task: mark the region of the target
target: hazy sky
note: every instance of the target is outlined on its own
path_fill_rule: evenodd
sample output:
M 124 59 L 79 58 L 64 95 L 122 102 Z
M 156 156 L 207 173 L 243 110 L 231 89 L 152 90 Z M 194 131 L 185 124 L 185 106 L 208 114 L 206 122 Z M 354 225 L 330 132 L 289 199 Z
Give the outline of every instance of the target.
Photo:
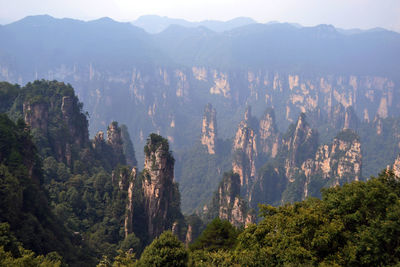
M 365 28 L 382 27 L 394 30 L 400 31 L 400 0 L 0 0 L 0 24 L 5 24 L 22 18 L 28 15 L 48 14 L 58 18 L 66 17 L 89 20 L 107 16 L 119 21 L 132 21 L 142 15 L 153 14 L 196 21 L 209 19 L 228 20 L 235 17 L 244 16 L 250 17 L 260 22 L 276 21 L 285 22 L 296 22 L 304 25 L 331 24 L 343 28 Z

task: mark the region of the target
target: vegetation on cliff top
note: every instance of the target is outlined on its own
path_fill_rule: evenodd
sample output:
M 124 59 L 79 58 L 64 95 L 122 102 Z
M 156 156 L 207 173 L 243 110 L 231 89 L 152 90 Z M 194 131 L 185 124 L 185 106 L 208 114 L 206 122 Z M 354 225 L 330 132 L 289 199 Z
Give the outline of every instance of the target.
M 277 207 L 261 205 L 261 211 L 262 221 L 257 225 L 251 225 L 238 235 L 228 222 L 217 219 L 212 222 L 194 244 L 189 252 L 189 261 L 184 265 L 197 266 L 286 266 L 290 265 L 325 266 L 383 266 L 400 264 L 400 181 L 390 172 L 383 172 L 377 177 L 365 182 L 354 182 L 343 186 L 323 190 L 322 199 L 310 198 L 304 201 Z

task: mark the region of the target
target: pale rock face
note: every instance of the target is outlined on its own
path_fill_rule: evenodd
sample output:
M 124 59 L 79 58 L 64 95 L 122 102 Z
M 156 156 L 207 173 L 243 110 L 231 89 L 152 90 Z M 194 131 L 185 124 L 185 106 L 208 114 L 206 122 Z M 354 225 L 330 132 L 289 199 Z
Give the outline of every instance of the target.
M 215 214 L 221 219 L 230 221 L 234 225 L 238 227 L 243 226 L 249 223 L 255 223 L 252 212 L 249 212 L 247 204 L 244 200 L 240 198 L 240 179 L 238 175 L 233 173 L 229 174 L 224 174 L 224 177 L 218 188 L 217 193 L 212 203 L 217 204 L 218 214 Z
M 203 81 L 207 81 L 207 72 L 206 68 L 202 67 L 194 67 L 196 66 L 192 67 L 192 71 L 194 76 L 197 80 Z
M 399 154 L 396 159 L 393 165 L 393 171 L 394 175 L 398 178 L 400 178 L 400 154 Z
M 185 242 L 186 245 L 192 243 L 193 241 L 193 229 L 192 224 L 191 226 L 189 223 L 188 228 L 186 235 Z
M 215 148 L 217 136 L 216 110 L 213 108 L 211 104 L 208 104 L 205 108 L 202 124 L 201 143 L 206 146 L 209 154 L 215 154 Z
M 256 223 L 257 219 L 255 214 L 253 213 L 248 213 L 246 217 L 245 223 L 245 227 L 246 229 L 249 225 L 254 224 Z
M 131 76 L 131 81 L 129 85 L 129 88 L 130 96 L 135 99 L 135 102 L 143 103 L 145 99 L 144 91 L 145 87 L 145 84 L 142 78 L 141 72 L 139 70 L 135 69 L 133 69 Z
M 289 75 L 288 79 L 289 81 L 289 86 L 290 90 L 293 90 L 294 87 L 298 87 L 299 85 L 299 76 L 297 75 L 291 76 L 293 75 Z
M 376 131 L 377 135 L 381 135 L 383 131 L 383 127 L 382 120 L 379 116 L 376 116 L 374 120 L 374 121 L 376 125 Z
M 210 88 L 210 93 L 213 94 L 217 94 L 222 95 L 226 98 L 231 98 L 230 89 L 230 85 L 228 79 L 228 75 L 224 73 L 214 70 L 213 74 L 214 86 Z
M 241 209 L 242 209 L 241 204 L 239 197 L 235 197 L 232 209 L 231 216 L 231 223 L 234 225 L 241 225 L 245 224 L 245 215 Z
M 264 117 L 260 120 L 259 127 L 259 132 L 260 148 L 263 153 L 274 158 L 277 154 L 281 140 L 279 133 L 276 127 L 275 120 L 273 112 L 267 112 Z
M 279 74 L 275 74 L 273 80 L 273 90 L 277 90 L 282 91 L 282 83 L 280 79 Z
M 305 120 L 305 118 L 302 114 L 298 119 L 295 130 L 292 137 L 287 140 L 285 140 L 285 144 L 289 152 L 289 155 L 285 163 L 286 175 L 290 182 L 294 181 L 293 177 L 297 170 L 297 166 L 299 165 L 298 158 L 308 156 L 310 155 L 303 155 L 301 151 L 300 152 L 300 147 L 311 147 L 315 143 L 316 143 L 314 131 L 309 127 Z
M 341 104 L 346 108 L 352 105 L 353 103 L 352 99 L 352 95 L 350 94 L 347 95 L 346 93 L 342 92 L 343 93 L 336 91 L 338 90 L 333 90 L 333 95 L 336 101 Z
M 189 86 L 186 75 L 185 73 L 179 70 L 175 70 L 175 75 L 178 79 L 177 85 L 176 96 L 181 98 L 183 97 L 187 97 L 188 95 Z
M 351 138 L 343 140 L 336 137 L 331 145 L 321 145 L 316 152 L 314 159 L 310 159 L 303 163 L 301 168 L 305 175 L 308 181 L 314 175 L 320 176 L 327 181 L 327 184 L 331 186 L 341 185 L 345 182 L 358 181 L 361 177 L 361 167 L 362 163 L 361 146 L 360 142 L 353 133 Z M 307 197 L 308 187 L 307 181 L 304 190 L 305 194 L 304 197 Z M 350 135 L 351 131 L 347 130 L 343 132 Z
M 151 139 L 146 146 L 148 152 L 146 152 L 144 166 L 144 179 L 142 183 L 142 188 L 144 196 L 144 206 L 146 217 L 149 238 L 153 238 L 161 234 L 164 230 L 171 229 L 172 225 L 168 225 L 168 221 L 167 219 L 170 209 L 169 205 L 173 202 L 174 172 L 173 158 L 168 149 L 164 144 Z
M 260 74 L 257 74 L 251 71 L 248 71 L 247 75 L 248 79 L 248 87 L 250 91 L 250 97 L 254 97 L 257 101 L 258 100 L 259 94 L 257 87 L 259 87 L 260 83 Z
M 179 225 L 177 221 L 175 221 L 172 226 L 172 229 L 171 230 L 174 235 L 178 236 L 179 232 Z
M 256 139 L 257 137 L 255 132 L 250 128 L 245 123 L 241 122 L 236 133 L 234 141 L 234 146 L 233 144 L 234 151 L 238 151 L 244 154 L 244 158 L 243 161 L 234 161 L 233 166 L 234 172 L 239 168 L 243 170 L 238 172 L 240 176 L 241 180 L 241 185 L 249 185 L 254 178 L 256 171 L 255 161 L 257 156 L 257 144 Z
M 368 123 L 370 122 L 369 113 L 368 115 L 368 110 L 365 108 L 363 112 L 364 116 L 364 121 Z
M 377 113 L 380 118 L 387 118 L 388 116 L 388 108 L 387 101 L 386 97 L 382 97 L 380 103 Z
M 169 86 L 170 85 L 170 81 L 168 73 L 166 69 L 161 69 L 160 67 L 159 72 L 159 74 L 164 82 L 165 87 L 166 86 Z
M 351 85 L 355 91 L 356 89 L 357 91 L 358 86 L 357 81 L 357 77 L 355 76 L 350 76 L 349 81 L 349 85 Z

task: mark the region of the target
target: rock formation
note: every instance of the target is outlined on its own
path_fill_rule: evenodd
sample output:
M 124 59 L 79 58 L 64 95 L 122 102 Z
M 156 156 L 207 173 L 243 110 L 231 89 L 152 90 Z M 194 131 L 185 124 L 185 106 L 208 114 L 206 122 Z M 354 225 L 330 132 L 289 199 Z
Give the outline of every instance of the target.
M 50 99 L 28 100 L 23 103 L 23 112 L 25 121 L 34 131 L 34 135 L 40 139 L 46 139 L 53 140 L 47 149 L 51 150 L 58 161 L 62 161 L 71 166 L 73 160 L 73 156 L 81 149 L 86 147 L 89 142 L 88 131 L 88 125 L 86 117 L 81 111 L 79 105 L 77 97 L 73 96 L 63 96 L 59 94 L 56 95 L 50 88 L 46 88 L 49 84 L 43 84 L 43 90 L 48 90 L 47 94 L 51 95 Z M 61 84 L 59 85 L 63 90 L 65 85 Z M 48 131 L 50 126 L 53 131 Z M 50 115 L 53 119 L 49 120 Z
M 355 130 L 358 128 L 359 124 L 359 120 L 353 108 L 353 107 L 349 106 L 351 107 L 346 108 L 344 122 L 342 129 L 351 129 Z
M 392 166 L 387 166 L 387 171 L 392 170 L 394 175 L 399 179 L 400 177 L 400 153 L 396 158 Z
M 146 219 L 148 234 L 149 238 L 152 239 L 160 234 L 165 230 L 172 229 L 173 224 L 176 220 L 177 216 L 180 212 L 179 202 L 180 202 L 178 189 L 176 184 L 174 181 L 174 159 L 169 149 L 168 141 L 162 137 L 156 134 L 151 134 L 145 147 L 145 160 L 144 164 L 142 188 L 144 197 L 144 208 Z
M 137 169 L 133 167 L 131 174 L 131 180 L 129 183 L 128 192 L 128 196 L 126 209 L 126 213 L 124 225 L 125 233 L 125 238 L 129 234 L 133 232 L 133 226 L 134 206 L 133 202 L 134 200 L 134 181 L 136 180 L 137 174 Z
M 70 136 L 71 136 L 71 144 L 76 144 L 79 148 L 83 147 L 87 144 L 89 139 L 88 134 L 88 124 L 85 115 L 80 112 L 78 105 L 78 99 L 74 96 L 63 96 L 62 99 L 61 110 L 63 117 L 65 123 Z
M 285 163 L 285 168 L 286 176 L 290 182 L 294 182 L 294 177 L 302 163 L 306 160 L 314 157 L 314 154 L 318 145 L 318 135 L 315 131 L 311 129 L 306 121 L 306 117 L 303 112 L 299 117 L 297 123 L 289 128 L 288 132 L 285 137 L 283 143 L 286 156 Z
M 213 218 L 218 217 L 221 219 L 230 221 L 234 225 L 238 227 L 242 226 L 247 225 L 255 222 L 254 213 L 248 207 L 246 201 L 241 198 L 240 193 L 241 188 L 239 175 L 232 172 L 228 172 L 223 174 L 223 179 L 214 195 L 213 199 L 211 203 L 208 207 L 208 212 L 205 217 L 209 220 L 212 220 Z
M 92 145 L 93 149 L 97 149 L 102 150 L 105 145 L 104 133 L 103 131 L 99 131 L 95 136 L 92 142 Z
M 110 123 L 110 124 L 107 129 L 107 144 L 111 147 L 113 154 L 112 161 L 113 159 L 113 166 L 115 166 L 119 163 L 124 164 L 126 163 L 125 157 L 123 151 L 123 142 L 122 138 L 121 129 L 118 125 L 118 123 L 114 121 L 114 122 Z
M 281 144 L 281 138 L 276 125 L 275 119 L 275 115 L 273 109 L 268 109 L 265 113 L 264 117 L 260 120 L 259 127 L 259 134 L 260 148 L 263 153 L 273 158 L 276 157 L 279 148 Z
M 304 198 L 309 195 L 309 184 L 317 180 L 325 186 L 332 186 L 341 185 L 348 182 L 361 180 L 361 166 L 362 162 L 361 145 L 359 138 L 352 130 L 344 130 L 338 134 L 330 145 L 323 145 L 319 146 L 314 158 L 306 160 L 302 165 L 301 168 L 304 172 L 306 179 L 306 184 L 304 188 Z
M 26 124 L 30 126 L 32 129 L 36 129 L 40 131 L 42 135 L 47 135 L 48 131 L 48 116 L 49 114 L 48 107 L 47 103 L 43 102 L 37 102 L 31 103 L 26 101 L 23 105 L 24 120 Z
M 245 119 L 239 123 L 238 129 L 235 136 L 233 144 L 233 155 L 234 155 L 232 164 L 233 172 L 239 174 L 240 180 L 240 185 L 248 188 L 252 183 L 256 174 L 256 159 L 258 154 L 257 145 L 257 134 L 255 130 L 251 127 L 252 118 L 251 113 L 251 109 L 252 108 L 248 107 L 245 113 Z
M 212 107 L 211 103 L 207 104 L 205 108 L 203 117 L 202 126 L 201 143 L 206 146 L 209 154 L 215 154 L 217 134 L 216 112 L 216 110 Z

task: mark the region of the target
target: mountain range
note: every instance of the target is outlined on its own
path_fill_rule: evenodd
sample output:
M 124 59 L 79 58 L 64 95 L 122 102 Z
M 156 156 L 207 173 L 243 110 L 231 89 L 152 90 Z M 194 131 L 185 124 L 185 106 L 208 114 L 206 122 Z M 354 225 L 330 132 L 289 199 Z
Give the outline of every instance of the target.
M 379 144 L 363 133 L 361 129 L 373 129 L 378 139 L 382 136 L 379 132 L 386 134 L 396 143 L 397 129 L 381 126 L 388 125 L 400 115 L 399 73 L 400 69 L 400 34 L 383 29 L 363 30 L 342 30 L 330 25 L 321 25 L 310 27 L 287 23 L 273 23 L 261 24 L 247 18 L 239 18 L 226 22 L 208 21 L 196 23 L 154 16 L 144 16 L 132 23 L 122 23 L 106 18 L 86 22 L 72 19 L 58 19 L 44 15 L 27 17 L 19 21 L 0 27 L 0 80 L 22 84 L 38 79 L 57 80 L 72 84 L 89 115 L 89 135 L 93 136 L 114 120 L 127 125 L 135 148 L 144 147 L 148 134 L 155 132 L 167 137 L 177 157 L 176 178 L 181 184 L 184 211 L 192 211 L 206 203 L 218 185 L 221 176 L 231 162 L 229 157 L 210 168 L 210 172 L 201 180 L 185 162 L 185 155 L 200 143 L 204 107 L 210 102 L 216 110 L 217 129 L 220 148 L 225 154 L 218 156 L 224 158 L 230 154 L 238 127 L 247 107 L 251 106 L 255 118 L 261 120 L 267 107 L 274 110 L 276 127 L 280 133 L 285 133 L 290 125 L 297 122 L 300 113 L 306 113 L 308 122 L 318 131 L 320 137 L 315 145 L 329 144 L 342 129 L 347 117 L 347 126 L 361 134 L 361 148 L 363 156 L 363 179 L 394 161 L 398 149 L 377 159 L 371 157 L 372 147 Z M 192 200 L 192 178 L 210 184 L 209 188 Z M 140 167 L 143 163 L 144 155 L 142 149 L 135 149 Z M 265 163 L 268 159 L 257 159 Z

